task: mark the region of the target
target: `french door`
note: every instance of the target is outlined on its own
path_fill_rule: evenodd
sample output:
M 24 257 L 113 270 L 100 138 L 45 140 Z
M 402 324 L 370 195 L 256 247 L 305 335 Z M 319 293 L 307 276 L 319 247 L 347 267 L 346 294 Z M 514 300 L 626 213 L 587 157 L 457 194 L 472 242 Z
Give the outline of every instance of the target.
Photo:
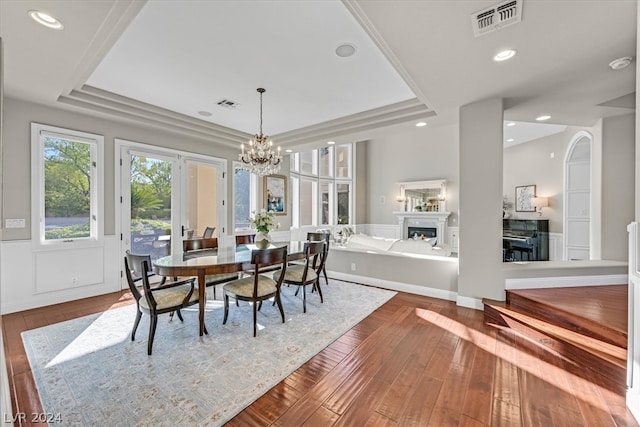
M 182 253 L 182 239 L 201 237 L 207 227 L 214 229 L 212 236 L 217 237 L 224 243 L 225 238 L 226 218 L 225 202 L 226 194 L 225 176 L 226 160 L 172 150 L 162 149 L 126 141 L 116 140 L 116 148 L 120 155 L 120 167 L 119 182 L 120 192 L 118 216 L 120 243 L 120 260 L 127 250 L 137 254 L 149 254 L 153 260 L 174 253 Z M 122 283 L 123 289 L 128 284 Z

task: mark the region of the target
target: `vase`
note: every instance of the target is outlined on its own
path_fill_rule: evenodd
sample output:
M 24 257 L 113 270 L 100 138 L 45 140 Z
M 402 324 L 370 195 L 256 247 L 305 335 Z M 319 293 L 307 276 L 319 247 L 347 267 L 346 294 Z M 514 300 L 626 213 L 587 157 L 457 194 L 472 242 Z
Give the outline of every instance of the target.
M 260 249 L 265 249 L 269 247 L 271 241 L 271 237 L 268 232 L 257 232 L 255 236 L 255 238 L 254 242 L 257 248 Z

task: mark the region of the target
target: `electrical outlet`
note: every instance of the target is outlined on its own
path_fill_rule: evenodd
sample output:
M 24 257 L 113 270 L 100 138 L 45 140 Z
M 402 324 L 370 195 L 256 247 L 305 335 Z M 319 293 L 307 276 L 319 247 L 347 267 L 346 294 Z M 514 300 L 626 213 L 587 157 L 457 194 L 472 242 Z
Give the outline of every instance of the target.
M 356 271 L 356 263 L 351 263 L 351 271 Z
M 72 276 L 71 279 L 71 283 L 75 285 L 78 284 L 79 279 L 78 278 L 77 276 Z

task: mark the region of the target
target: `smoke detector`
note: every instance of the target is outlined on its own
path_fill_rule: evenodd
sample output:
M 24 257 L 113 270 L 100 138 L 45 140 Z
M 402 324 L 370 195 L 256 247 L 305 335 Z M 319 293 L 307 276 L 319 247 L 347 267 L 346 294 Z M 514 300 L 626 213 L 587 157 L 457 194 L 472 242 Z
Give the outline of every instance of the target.
M 472 26 L 475 38 L 494 31 L 504 27 L 510 25 L 520 22 L 522 18 L 522 0 L 509 0 L 500 3 L 488 8 L 479 11 L 471 15 Z
M 623 57 L 616 59 L 609 63 L 609 67 L 610 67 L 614 70 L 618 70 L 627 67 L 632 61 L 632 57 Z

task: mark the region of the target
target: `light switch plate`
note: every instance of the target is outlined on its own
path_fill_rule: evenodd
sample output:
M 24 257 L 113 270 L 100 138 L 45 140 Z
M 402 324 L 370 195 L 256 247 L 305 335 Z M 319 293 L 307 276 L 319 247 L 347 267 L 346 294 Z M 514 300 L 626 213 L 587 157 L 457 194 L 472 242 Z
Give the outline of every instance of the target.
M 5 228 L 25 228 L 25 219 L 5 219 Z

